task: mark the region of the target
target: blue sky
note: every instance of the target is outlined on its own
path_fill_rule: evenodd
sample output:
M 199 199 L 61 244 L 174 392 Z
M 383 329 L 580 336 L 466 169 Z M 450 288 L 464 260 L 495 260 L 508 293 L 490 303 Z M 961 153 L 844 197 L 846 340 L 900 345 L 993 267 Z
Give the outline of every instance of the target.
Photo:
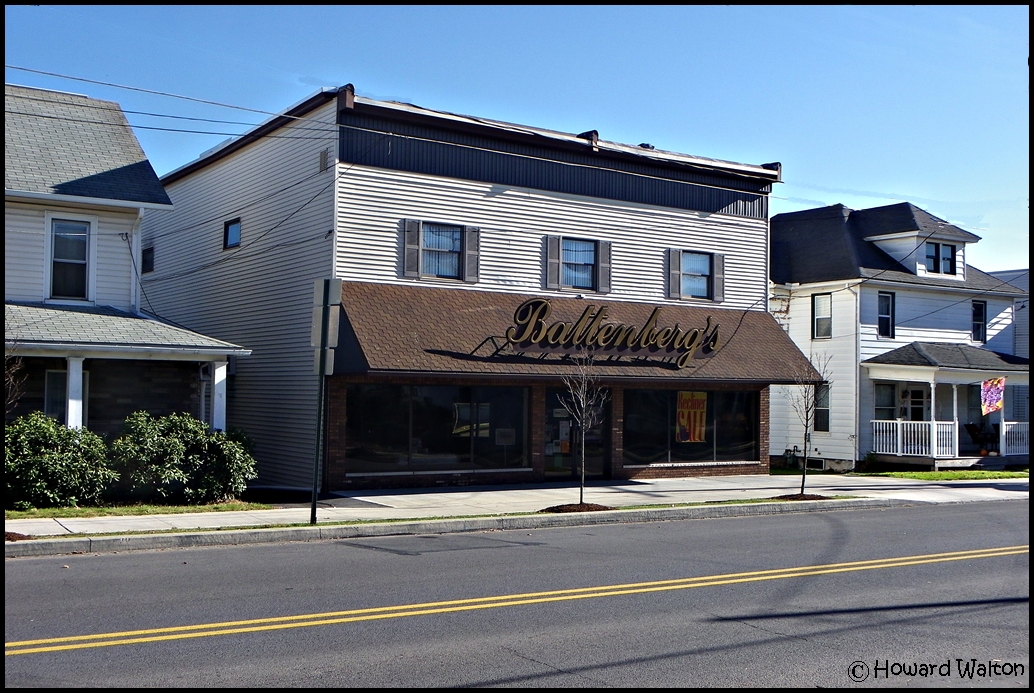
M 1029 7 L 453 7 L 5 6 L 6 82 L 75 92 L 119 102 L 125 110 L 256 123 L 261 114 L 17 70 L 14 66 L 198 98 L 268 112 L 280 111 L 322 87 L 353 83 L 359 95 L 575 133 L 595 128 L 604 139 L 753 164 L 781 161 L 785 182 L 774 190 L 773 213 L 839 203 L 862 209 L 906 200 L 983 237 L 967 259 L 986 271 L 1029 267 Z M 159 175 L 176 168 L 227 137 L 143 129 L 136 133 Z M 209 124 L 130 114 L 132 125 L 240 133 L 246 125 Z

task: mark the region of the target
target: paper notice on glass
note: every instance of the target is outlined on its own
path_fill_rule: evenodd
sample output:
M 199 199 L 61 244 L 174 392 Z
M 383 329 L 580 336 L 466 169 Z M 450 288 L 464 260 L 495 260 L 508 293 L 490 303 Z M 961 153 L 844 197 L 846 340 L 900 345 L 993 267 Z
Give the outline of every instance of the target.
M 570 433 L 571 425 L 570 421 L 559 421 L 559 436 L 561 441 L 570 441 Z
M 706 426 L 707 392 L 685 392 L 678 392 L 676 419 L 676 442 L 705 442 Z

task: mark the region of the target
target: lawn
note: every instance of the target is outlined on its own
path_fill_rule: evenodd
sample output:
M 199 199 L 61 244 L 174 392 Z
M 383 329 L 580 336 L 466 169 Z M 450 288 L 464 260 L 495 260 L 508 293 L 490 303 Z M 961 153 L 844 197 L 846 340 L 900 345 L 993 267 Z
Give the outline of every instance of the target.
M 262 510 L 271 509 L 275 506 L 258 503 L 250 503 L 239 501 L 232 501 L 218 504 L 181 506 L 165 505 L 150 505 L 140 504 L 93 507 L 63 507 L 36 509 L 22 511 L 14 510 L 5 510 L 5 520 L 40 518 L 83 518 L 109 516 L 126 516 L 168 514 Z

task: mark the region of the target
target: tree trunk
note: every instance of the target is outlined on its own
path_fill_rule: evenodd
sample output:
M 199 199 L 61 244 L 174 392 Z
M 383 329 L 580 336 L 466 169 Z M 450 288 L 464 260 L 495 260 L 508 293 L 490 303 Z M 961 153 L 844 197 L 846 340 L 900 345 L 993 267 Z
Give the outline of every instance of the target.
M 807 462 L 809 451 L 809 437 L 806 431 L 805 435 L 804 450 L 804 455 L 801 462 L 802 466 L 802 480 L 800 493 L 803 495 L 805 492 L 805 486 L 807 471 Z
M 580 425 L 580 456 L 581 460 L 580 479 L 580 484 L 579 505 L 584 503 L 585 466 L 585 427 Z

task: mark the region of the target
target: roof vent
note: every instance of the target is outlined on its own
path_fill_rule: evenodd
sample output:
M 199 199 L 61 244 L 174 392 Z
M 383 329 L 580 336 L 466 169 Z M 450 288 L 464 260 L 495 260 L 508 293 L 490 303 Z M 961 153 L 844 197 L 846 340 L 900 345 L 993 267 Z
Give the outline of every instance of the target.
M 595 152 L 598 148 L 599 135 L 597 130 L 590 130 L 579 134 L 576 136 L 579 138 L 588 140 L 592 147 Z
M 641 148 L 649 150 L 654 150 L 655 146 L 649 143 L 641 143 L 638 145 L 640 149 Z

